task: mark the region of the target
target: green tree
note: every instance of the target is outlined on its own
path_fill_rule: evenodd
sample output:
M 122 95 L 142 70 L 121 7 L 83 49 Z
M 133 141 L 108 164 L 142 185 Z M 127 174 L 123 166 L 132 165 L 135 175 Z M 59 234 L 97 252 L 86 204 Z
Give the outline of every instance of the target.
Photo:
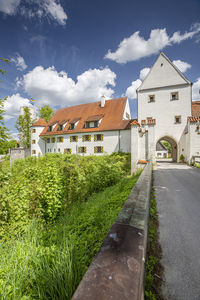
M 17 141 L 15 140 L 6 141 L 8 140 L 2 141 L 4 140 L 0 141 L 0 154 L 7 154 L 9 149 L 11 148 L 15 148 L 17 145 Z
M 5 124 L 3 120 L 4 120 L 4 112 L 5 114 L 4 105 L 5 100 L 6 102 L 7 97 L 3 98 L 5 99 L 0 99 L 0 142 L 5 141 L 8 137 L 8 128 L 5 127 Z M 0 62 L 1 61 L 8 63 L 9 63 L 9 60 L 7 59 L 0 58 Z M 6 71 L 1 68 L 1 65 L 0 68 L 0 72 L 2 75 L 6 73 Z
M 167 148 L 169 154 L 170 152 L 171 154 L 172 149 L 171 144 L 167 141 L 164 140 L 160 142 Z
M 47 105 L 45 105 L 41 107 L 39 113 L 39 117 L 42 118 L 47 122 L 49 122 L 49 121 L 53 115 L 54 113 L 54 111 Z
M 15 126 L 19 132 L 20 142 L 21 145 L 25 148 L 30 148 L 31 132 L 31 127 L 34 121 L 35 120 L 32 120 L 30 111 L 28 107 L 25 107 L 24 110 L 24 114 L 19 116 L 16 122 L 16 124 Z

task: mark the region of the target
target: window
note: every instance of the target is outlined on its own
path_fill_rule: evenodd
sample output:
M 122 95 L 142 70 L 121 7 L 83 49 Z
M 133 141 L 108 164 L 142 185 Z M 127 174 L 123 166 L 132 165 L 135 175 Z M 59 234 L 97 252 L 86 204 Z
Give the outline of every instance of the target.
M 78 136 L 70 136 L 70 142 L 77 142 L 78 140 Z
M 57 130 L 60 131 L 64 130 L 63 129 L 63 125 L 59 125 Z
M 51 140 L 51 143 L 55 143 L 55 138 L 54 136 Z
M 36 133 L 36 129 L 32 129 L 32 133 Z
M 63 137 L 57 137 L 57 142 L 63 142 Z
M 178 97 L 178 92 L 172 92 L 171 95 L 171 101 L 176 100 L 180 99 Z
M 99 126 L 99 122 L 97 121 L 93 121 L 89 122 L 85 122 L 85 127 L 88 128 L 97 128 Z
M 32 144 L 36 144 L 36 140 L 32 140 Z
M 83 134 L 82 139 L 83 142 L 87 141 L 91 141 L 91 135 L 84 135 Z
M 60 152 L 60 148 L 58 148 L 58 152 Z
M 175 116 L 175 124 L 180 124 L 181 122 L 181 116 Z
M 72 150 L 71 152 L 71 148 L 65 148 L 64 151 L 64 153 L 69 154 L 71 154 Z
M 50 138 L 47 138 L 47 143 L 50 143 Z
M 78 153 L 86 153 L 86 147 L 79 147 L 78 149 Z
M 70 126 L 70 128 L 68 129 L 73 130 L 75 128 L 75 124 L 73 123 L 71 123 Z
M 130 119 L 130 116 L 128 112 L 126 112 L 126 118 L 129 119 Z
M 51 132 L 52 130 L 52 126 L 49 126 L 48 131 Z
M 103 147 L 101 146 L 96 146 L 98 147 L 94 147 L 94 153 L 103 153 Z
M 155 95 L 149 95 L 149 100 L 148 101 L 149 103 L 154 102 L 155 102 Z
M 36 154 L 36 150 L 32 150 L 32 154 Z
M 95 135 L 94 136 L 94 141 L 103 141 L 103 134 L 97 134 Z

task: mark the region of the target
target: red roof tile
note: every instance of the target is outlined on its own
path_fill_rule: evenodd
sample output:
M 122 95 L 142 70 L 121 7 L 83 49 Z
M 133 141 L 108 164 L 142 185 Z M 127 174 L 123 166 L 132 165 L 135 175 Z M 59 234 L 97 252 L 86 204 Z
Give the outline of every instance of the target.
M 138 121 L 136 119 L 132 121 L 130 125 L 140 125 Z
M 41 118 L 33 124 L 32 127 L 38 126 L 45 127 L 47 126 L 47 122 L 43 119 Z
M 193 117 L 188 117 L 188 121 L 191 122 L 196 122 L 200 121 L 200 117 L 195 117 L 191 116 Z
M 50 135 L 61 134 L 85 132 L 97 131 L 116 130 L 128 129 L 130 124 L 131 120 L 123 120 L 123 116 L 126 103 L 128 97 L 123 98 L 108 100 L 105 101 L 105 106 L 103 107 L 100 106 L 100 101 L 98 102 L 91 103 L 74 106 L 68 107 L 63 109 L 59 109 L 54 115 L 46 127 L 42 132 L 41 135 Z M 99 116 L 103 116 L 102 120 L 98 128 L 85 128 L 85 122 L 92 116 Z M 51 132 L 47 132 L 48 126 L 53 124 L 58 123 L 63 120 L 68 120 L 68 123 L 62 131 L 57 131 L 58 127 L 56 124 L 55 128 Z M 70 123 L 74 122 L 75 119 L 80 119 L 77 125 L 72 131 L 69 128 Z
M 200 117 L 200 101 L 193 101 L 192 104 L 192 116 L 196 117 Z

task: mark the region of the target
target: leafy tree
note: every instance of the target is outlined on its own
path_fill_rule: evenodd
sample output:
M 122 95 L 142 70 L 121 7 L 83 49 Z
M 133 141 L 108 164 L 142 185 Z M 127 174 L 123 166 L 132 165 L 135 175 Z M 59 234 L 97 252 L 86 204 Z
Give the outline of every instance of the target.
M 20 140 L 20 144 L 25 148 L 30 148 L 31 131 L 31 127 L 34 121 L 33 119 L 32 121 L 31 114 L 29 108 L 30 107 L 25 107 L 24 110 L 24 115 L 20 115 L 17 120 L 15 126 L 19 132 Z
M 4 109 L 4 101 L 6 101 L 7 97 L 3 98 L 5 99 L 0 99 L 0 142 L 5 141 L 8 137 L 8 128 L 5 127 L 5 124 L 3 120 L 4 118 L 4 116 L 3 116 L 5 112 Z M 2 75 L 6 73 L 7 72 L 0 67 L 0 72 Z M 5 61 L 3 62 L 9 63 L 9 60 L 7 59 L 0 58 L 1 61 Z
M 167 141 L 164 140 L 160 142 L 167 148 L 169 154 L 170 153 L 172 152 L 172 148 L 171 144 Z
M 49 122 L 49 121 L 53 115 L 54 113 L 54 111 L 47 105 L 45 105 L 41 107 L 39 113 L 39 117 L 42 118 L 47 122 Z
M 12 140 L 8 141 L 7 140 L 5 141 L 1 140 L 3 141 L 0 141 L 0 154 L 7 154 L 9 149 L 11 148 L 15 148 L 17 146 L 17 142 L 16 140 Z

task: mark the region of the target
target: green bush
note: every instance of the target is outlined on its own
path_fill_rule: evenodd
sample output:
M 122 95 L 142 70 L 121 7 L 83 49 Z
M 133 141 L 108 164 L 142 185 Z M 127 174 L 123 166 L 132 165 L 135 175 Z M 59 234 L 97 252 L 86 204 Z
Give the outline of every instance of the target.
M 98 250 L 108 231 L 112 225 L 139 176 L 139 173 L 131 177 L 131 176 L 121 179 L 119 183 L 111 187 L 107 187 L 104 191 L 90 196 L 86 201 L 75 201 L 68 210 L 54 222 L 46 224 L 40 220 L 31 220 L 28 225 L 21 226 L 21 231 L 17 232 L 15 227 L 9 226 L 10 231 L 6 231 L 6 235 L 4 240 L 0 245 L 0 299 L 57 299 L 70 300 L 77 286 Z
M 25 224 L 31 219 L 36 217 L 44 220 L 47 222 L 55 220 L 67 209 L 75 202 L 79 202 L 86 201 L 91 194 L 102 190 L 106 187 L 115 184 L 125 175 L 127 166 L 128 155 L 119 154 L 107 156 L 92 156 L 84 157 L 73 155 L 50 154 L 40 158 L 28 157 L 27 159 L 14 161 L 11 169 L 8 164 L 0 167 L 0 226 L 20 222 Z

